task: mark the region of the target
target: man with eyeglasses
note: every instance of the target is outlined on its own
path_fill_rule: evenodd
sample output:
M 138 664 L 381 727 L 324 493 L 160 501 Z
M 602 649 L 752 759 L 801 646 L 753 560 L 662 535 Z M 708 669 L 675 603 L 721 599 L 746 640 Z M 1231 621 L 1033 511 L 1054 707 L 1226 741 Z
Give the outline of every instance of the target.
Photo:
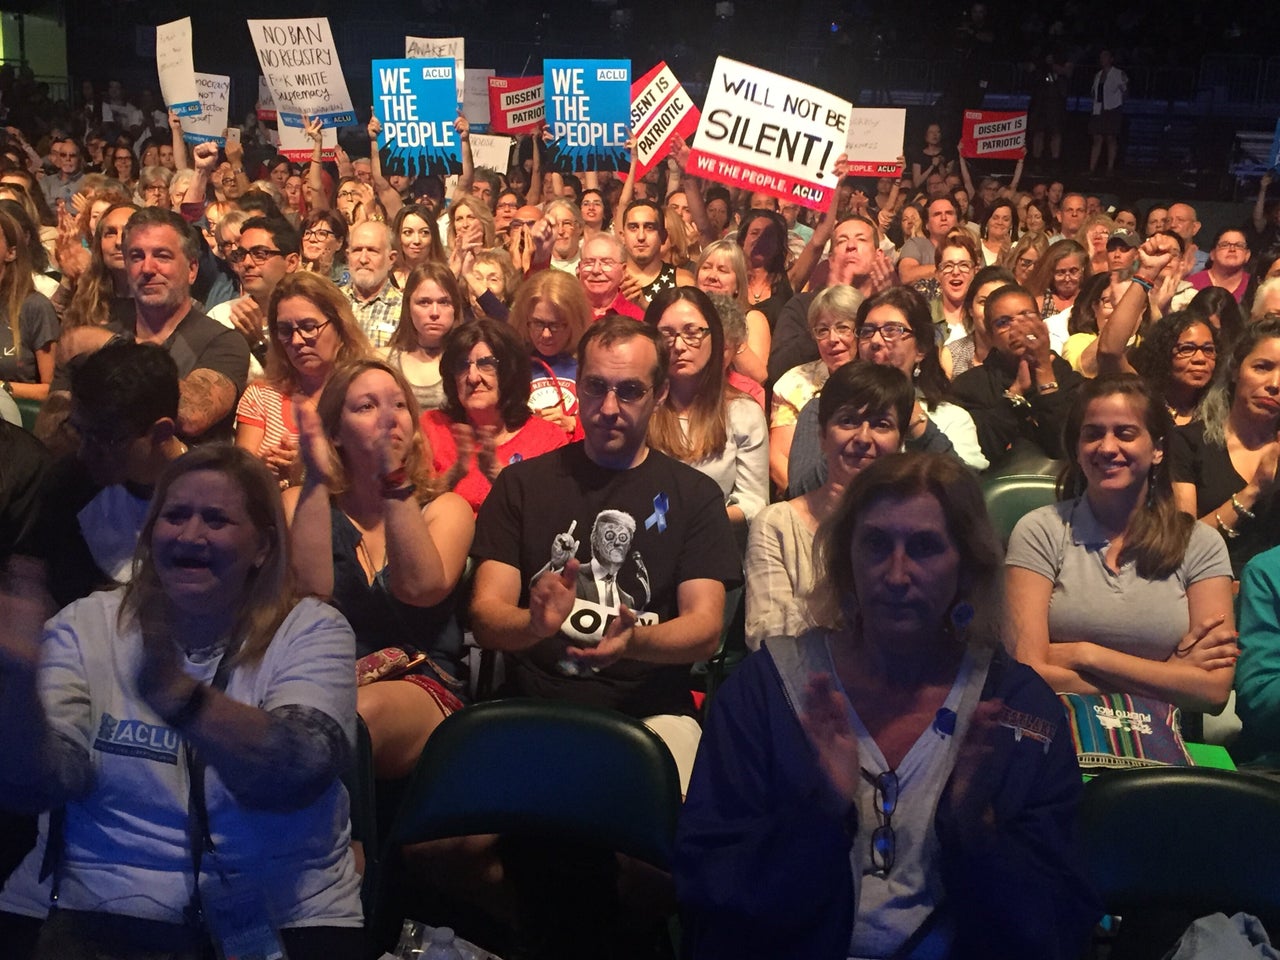
M 995 290 L 986 301 L 983 319 L 991 348 L 985 361 L 961 374 L 952 383 L 953 399 L 972 414 L 982 451 L 991 464 L 997 467 L 1013 447 L 1028 447 L 1053 460 L 1066 456 L 1062 444 L 1063 428 L 1075 392 L 1084 380 L 1068 363 L 1051 351 L 1049 329 L 1042 318 L 1033 296 L 1024 288 L 1014 283 Z
M 40 188 L 50 208 L 56 211 L 60 199 L 71 212 L 71 200 L 81 189 L 84 178 L 84 163 L 82 151 L 77 141 L 67 135 L 55 136 L 50 149 L 49 155 L 56 172 L 40 180 Z
M 611 234 L 601 233 L 585 242 L 582 255 L 577 266 L 577 275 L 591 307 L 594 319 L 598 320 L 610 313 L 616 313 L 638 321 L 643 320 L 643 310 L 621 293 L 621 285 L 625 271 L 625 249 L 620 240 Z
M 217 305 L 207 311 L 210 317 L 236 330 L 244 337 L 251 354 L 251 372 L 259 376 L 265 365 L 267 350 L 266 335 L 268 306 L 271 295 L 279 281 L 300 267 L 300 238 L 298 232 L 287 220 L 256 216 L 243 222 L 237 244 L 227 251 L 226 258 L 239 277 L 241 296 Z
M 355 318 L 373 346 L 378 348 L 385 347 L 398 326 L 402 305 L 402 292 L 390 281 L 397 253 L 392 246 L 392 229 L 383 221 L 362 221 L 351 228 L 348 240 L 348 265 L 351 281 L 340 288 L 351 301 Z
M 741 581 L 741 567 L 719 487 L 705 475 L 648 447 L 648 420 L 667 392 L 667 353 L 655 329 L 615 315 L 591 325 L 578 347 L 578 387 L 584 440 L 503 469 L 480 511 L 472 553 L 478 561 L 471 621 L 480 646 L 506 652 L 507 680 L 512 694 L 553 698 L 614 709 L 644 720 L 670 748 L 685 785 L 700 734 L 688 692 L 689 666 L 715 652 L 722 624 L 725 590 Z

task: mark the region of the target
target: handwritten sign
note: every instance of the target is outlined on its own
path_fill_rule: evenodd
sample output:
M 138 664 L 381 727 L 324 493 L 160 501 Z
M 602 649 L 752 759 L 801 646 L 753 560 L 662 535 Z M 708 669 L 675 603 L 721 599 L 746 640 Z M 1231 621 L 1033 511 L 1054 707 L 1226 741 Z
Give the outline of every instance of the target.
M 676 133 L 688 139 L 697 128 L 700 112 L 687 92 L 679 83 L 665 62 L 661 62 L 632 85 L 631 126 L 636 142 L 632 163 L 638 165 L 637 176 L 642 177 L 661 159 L 667 146 Z
M 492 77 L 488 80 L 490 123 L 493 132 L 517 135 L 536 132 L 545 119 L 543 78 L 538 77 L 512 78 Z
M 833 167 L 847 140 L 851 103 L 816 87 L 720 56 L 713 71 L 696 136 L 696 148 L 691 152 L 690 173 L 818 209 L 826 209 L 837 185 Z
M 196 88 L 191 45 L 191 17 L 184 18 L 157 26 L 155 35 L 156 47 L 155 54 L 162 96 L 167 107 L 180 117 L 199 115 L 201 107 Z
M 277 121 L 277 112 L 273 95 L 264 76 L 258 76 L 258 94 L 256 104 L 256 116 L 259 121 Z
M 1027 113 L 987 111 L 964 111 L 961 153 L 964 158 L 1003 159 L 1019 159 L 1025 156 Z
M 491 68 L 470 68 L 466 69 L 465 90 L 462 109 L 472 128 L 488 129 L 491 119 L 488 96 L 488 81 L 494 77 L 495 71 Z
M 228 123 L 231 82 L 228 76 L 194 73 L 195 84 L 201 107 L 200 115 L 182 118 L 183 141 L 190 144 L 212 142 L 221 147 L 225 147 L 225 130 Z
M 510 166 L 511 151 L 516 141 L 512 137 L 491 134 L 471 132 L 470 139 L 474 163 L 477 168 L 486 167 L 494 170 L 501 174 L 505 174 Z M 450 176 L 445 179 L 446 195 L 451 196 L 457 185 L 458 176 Z
M 372 69 L 375 112 L 383 124 L 378 146 L 385 175 L 399 174 L 411 177 L 426 175 L 459 173 L 461 169 L 461 144 L 454 126 L 457 109 L 455 75 L 455 65 L 452 59 L 373 60 Z
M 904 164 L 897 159 L 903 152 L 906 111 L 900 108 L 867 108 L 855 107 L 852 112 L 844 151 L 849 161 L 848 174 L 858 176 L 895 177 L 902 173 Z
M 355 125 L 357 119 L 338 58 L 328 20 L 324 17 L 247 21 L 261 68 L 272 93 L 281 125 L 301 127 L 303 115 L 321 121 L 326 126 Z
M 630 60 L 546 60 L 544 64 L 544 89 L 547 100 L 547 123 L 552 139 L 548 148 L 548 161 L 551 168 L 559 171 L 622 170 L 629 162 L 626 146 L 630 124 Z
M 279 154 L 294 162 L 304 163 L 313 159 L 314 143 L 305 134 L 301 128 L 281 124 L 276 131 L 267 131 L 278 134 L 277 143 Z M 322 160 L 329 161 L 336 159 L 337 136 L 337 127 L 326 126 L 321 129 Z
M 457 92 L 457 104 L 462 104 L 464 100 L 465 52 L 465 37 L 445 38 L 425 38 L 405 36 L 405 57 L 417 59 L 453 59 L 455 63 L 455 73 Z

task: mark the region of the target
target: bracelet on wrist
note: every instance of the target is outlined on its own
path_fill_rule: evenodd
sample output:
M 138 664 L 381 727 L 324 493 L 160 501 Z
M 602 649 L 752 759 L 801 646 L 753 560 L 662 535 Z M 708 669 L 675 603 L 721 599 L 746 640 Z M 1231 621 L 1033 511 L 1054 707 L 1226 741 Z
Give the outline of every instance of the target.
M 207 702 L 209 694 L 208 688 L 204 684 L 196 683 L 188 697 L 181 705 L 160 717 L 171 727 L 180 730 L 190 725 L 198 716 Z
M 1049 381 L 1045 383 L 1037 385 L 1037 391 L 1042 394 L 1058 390 L 1059 389 L 1059 385 L 1057 381 Z
M 1230 504 L 1238 516 L 1251 521 L 1256 520 L 1256 514 L 1249 509 L 1245 507 L 1240 503 L 1236 494 L 1233 494 L 1230 500 Z
M 1228 539 L 1235 539 L 1240 535 L 1239 531 L 1226 525 L 1218 512 L 1214 514 L 1217 527 L 1221 534 Z
M 1154 282 L 1135 274 L 1132 279 L 1136 283 L 1149 293 L 1154 287 Z

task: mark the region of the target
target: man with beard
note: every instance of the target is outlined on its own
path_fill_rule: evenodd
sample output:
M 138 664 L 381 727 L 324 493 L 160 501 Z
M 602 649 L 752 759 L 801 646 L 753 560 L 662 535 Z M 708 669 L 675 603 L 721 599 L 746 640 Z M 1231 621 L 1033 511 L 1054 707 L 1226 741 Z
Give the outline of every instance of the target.
M 384 222 L 367 220 L 354 225 L 350 230 L 348 242 L 348 265 L 351 281 L 340 289 L 351 301 L 356 320 L 374 347 L 385 347 L 399 323 L 403 293 L 390 281 L 396 256 L 392 244 L 391 228 Z

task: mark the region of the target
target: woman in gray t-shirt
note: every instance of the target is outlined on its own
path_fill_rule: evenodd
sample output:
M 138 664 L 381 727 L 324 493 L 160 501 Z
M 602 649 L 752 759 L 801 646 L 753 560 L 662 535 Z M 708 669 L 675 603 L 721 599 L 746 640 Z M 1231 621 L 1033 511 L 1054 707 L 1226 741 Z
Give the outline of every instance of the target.
M 1166 440 L 1173 426 L 1167 410 L 1139 377 L 1129 374 L 1099 377 L 1080 389 L 1066 426 L 1066 448 L 1073 456 L 1062 487 L 1080 494 L 1026 515 L 1013 531 L 1006 558 L 1010 631 L 1018 659 L 1032 666 L 1059 692 L 1143 694 L 1198 711 L 1220 712 L 1230 693 L 1238 651 L 1232 611 L 1231 568 L 1222 537 L 1177 509 L 1164 459 Z

